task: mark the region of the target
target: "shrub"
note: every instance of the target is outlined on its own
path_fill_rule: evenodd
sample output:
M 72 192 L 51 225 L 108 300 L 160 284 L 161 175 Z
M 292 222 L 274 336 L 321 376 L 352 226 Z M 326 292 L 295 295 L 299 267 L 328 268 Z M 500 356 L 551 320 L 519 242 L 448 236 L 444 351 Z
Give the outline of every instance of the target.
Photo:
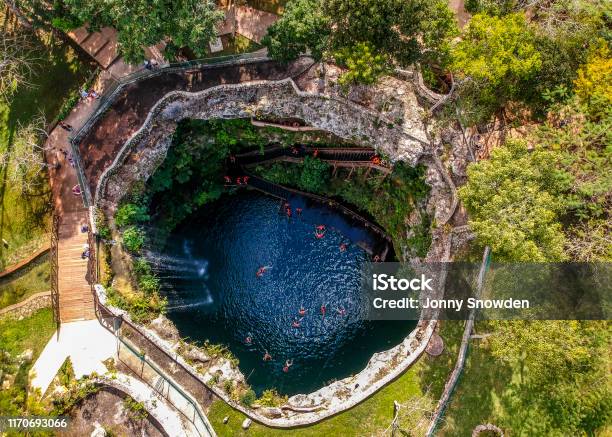
M 126 249 L 130 252 L 137 253 L 141 250 L 144 244 L 145 240 L 145 235 L 143 231 L 133 226 L 126 228 L 123 234 L 123 244 Z
M 148 417 L 148 413 L 143 402 L 139 402 L 135 400 L 130 396 L 127 396 L 123 402 L 123 406 L 126 411 L 129 418 L 134 421 L 140 421 L 144 420 Z
M 250 407 L 256 400 L 256 396 L 255 392 L 251 389 L 249 389 L 242 395 L 240 400 L 242 404 L 248 407 Z
M 317 158 L 307 156 L 304 160 L 302 167 L 302 173 L 300 177 L 299 184 L 300 188 L 306 191 L 313 192 L 318 192 L 322 190 L 328 182 L 329 176 L 329 164 Z
M 263 406 L 272 407 L 277 407 L 287 402 L 287 396 L 283 396 L 279 395 L 276 389 L 268 389 L 263 392 L 261 397 L 259 398 L 258 403 Z
M 115 222 L 118 227 L 122 227 L 148 221 L 150 217 L 147 211 L 147 207 L 143 205 L 139 205 L 134 203 L 126 203 L 119 207 L 115 215 Z

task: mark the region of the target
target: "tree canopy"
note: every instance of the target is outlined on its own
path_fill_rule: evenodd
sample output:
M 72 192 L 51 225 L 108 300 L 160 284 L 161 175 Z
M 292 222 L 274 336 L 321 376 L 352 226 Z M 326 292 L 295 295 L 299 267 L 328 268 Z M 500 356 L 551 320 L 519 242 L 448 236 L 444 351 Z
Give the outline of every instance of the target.
M 427 57 L 440 59 L 445 56 L 449 39 L 456 31 L 454 19 L 444 0 L 415 0 L 411 1 L 395 0 L 295 0 L 289 3 L 284 15 L 270 28 L 262 43 L 268 47 L 270 56 L 281 61 L 293 60 L 301 53 L 308 52 L 317 59 L 327 56 L 331 57 L 338 53 L 343 53 L 347 50 L 355 52 L 357 47 L 368 47 L 378 55 L 386 56 L 391 61 L 404 65 Z
M 223 19 L 224 15 L 212 0 L 180 0 L 169 2 L 149 0 L 135 0 L 127 2 L 118 0 L 64 0 L 65 5 L 72 15 L 83 23 L 88 23 L 90 28 L 95 29 L 106 26 L 113 26 L 118 32 L 118 40 L 121 53 L 129 62 L 144 60 L 144 48 L 166 40 L 176 47 L 188 46 L 198 56 L 205 56 L 208 51 L 208 44 L 216 35 L 216 24 Z

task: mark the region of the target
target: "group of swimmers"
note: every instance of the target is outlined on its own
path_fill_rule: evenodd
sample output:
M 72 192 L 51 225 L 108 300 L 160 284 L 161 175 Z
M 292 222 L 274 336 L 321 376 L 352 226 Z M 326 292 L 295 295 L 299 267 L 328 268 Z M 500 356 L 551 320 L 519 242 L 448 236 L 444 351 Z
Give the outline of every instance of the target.
M 249 176 L 246 175 L 241 177 L 237 177 L 235 181 L 235 185 L 248 185 Z M 226 175 L 225 174 L 224 179 L 226 185 L 232 185 L 234 184 L 233 180 L 230 176 Z
M 289 219 L 292 215 L 292 210 L 290 204 L 287 202 L 285 202 L 283 206 L 286 215 Z M 302 211 L 303 211 L 302 208 L 298 207 L 296 208 L 296 212 L 298 216 L 301 215 Z
M 301 323 L 302 319 L 307 315 L 307 311 L 302 305 L 298 311 L 299 316 L 300 314 L 300 319 L 295 318 L 292 322 L 292 327 L 297 328 L 301 327 Z M 287 373 L 289 369 L 293 364 L 293 359 L 287 359 L 283 368 L 283 372 Z M 266 350 L 264 350 L 264 354 L 262 358 L 264 362 L 272 361 L 273 359 L 272 355 Z M 244 340 L 245 345 L 252 345 L 254 339 L 249 335 L 247 335 Z M 342 307 L 336 308 L 336 311 L 340 316 L 346 316 L 346 310 Z M 320 308 L 320 312 L 323 318 L 327 312 L 327 308 L 324 303 Z

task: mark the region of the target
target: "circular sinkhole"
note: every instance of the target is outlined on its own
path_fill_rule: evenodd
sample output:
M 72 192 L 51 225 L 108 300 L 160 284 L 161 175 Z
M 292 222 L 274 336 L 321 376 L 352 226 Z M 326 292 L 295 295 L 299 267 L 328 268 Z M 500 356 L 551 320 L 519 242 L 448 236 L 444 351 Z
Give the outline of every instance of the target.
M 415 326 L 415 322 L 370 322 L 362 319 L 367 298 L 360 286 L 362 264 L 370 259 L 368 252 L 380 244 L 376 236 L 333 209 L 297 194 L 286 200 L 292 208 L 292 217 L 287 217 L 283 201 L 254 191 L 229 195 L 198 210 L 172 232 L 164 251 L 147 255 L 162 282 L 162 292 L 168 299 L 168 318 L 174 322 L 182 336 L 197 341 L 225 344 L 239 360 L 239 367 L 258 396 L 265 389 L 276 388 L 279 393 L 290 395 L 315 391 L 333 380 L 345 378 L 362 370 L 375 352 L 386 350 L 400 343 Z M 318 225 L 325 225 L 324 237 L 316 238 Z M 293 363 L 288 370 L 284 368 L 287 360 Z M 272 357 L 269 361 L 263 359 L 266 352 Z

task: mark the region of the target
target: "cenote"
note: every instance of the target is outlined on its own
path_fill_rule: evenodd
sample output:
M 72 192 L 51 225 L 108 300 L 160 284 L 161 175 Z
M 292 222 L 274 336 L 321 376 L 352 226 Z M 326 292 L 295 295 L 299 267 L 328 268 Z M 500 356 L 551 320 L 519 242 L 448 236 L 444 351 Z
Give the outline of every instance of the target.
M 287 219 L 279 199 L 252 191 L 227 194 L 216 202 L 205 205 L 173 231 L 162 253 L 148 255 L 162 283 L 162 292 L 168 299 L 168 316 L 176 325 L 182 337 L 226 345 L 239 360 L 239 367 L 257 394 L 274 387 L 282 394 L 308 393 L 318 389 L 335 379 L 341 379 L 361 371 L 374 353 L 396 346 L 415 327 L 414 322 L 370 322 L 362 320 L 365 298 L 360 289 L 361 264 L 370 258 L 362 247 L 375 245 L 375 237 L 337 212 L 299 195 L 287 199 L 294 211 L 301 207 L 304 212 Z M 325 224 L 327 230 L 324 238 L 315 238 L 315 225 Z M 286 360 L 294 361 L 288 372 L 282 371 Z M 260 278 L 256 273 L 261 266 L 269 266 Z M 266 350 L 272 357 L 272 361 L 262 361 Z M 302 306 L 307 312 L 302 318 L 298 313 Z M 348 244 L 346 251 L 339 250 L 342 243 Z M 322 304 L 326 309 L 324 318 L 321 313 Z M 297 319 L 300 327 L 292 326 Z

